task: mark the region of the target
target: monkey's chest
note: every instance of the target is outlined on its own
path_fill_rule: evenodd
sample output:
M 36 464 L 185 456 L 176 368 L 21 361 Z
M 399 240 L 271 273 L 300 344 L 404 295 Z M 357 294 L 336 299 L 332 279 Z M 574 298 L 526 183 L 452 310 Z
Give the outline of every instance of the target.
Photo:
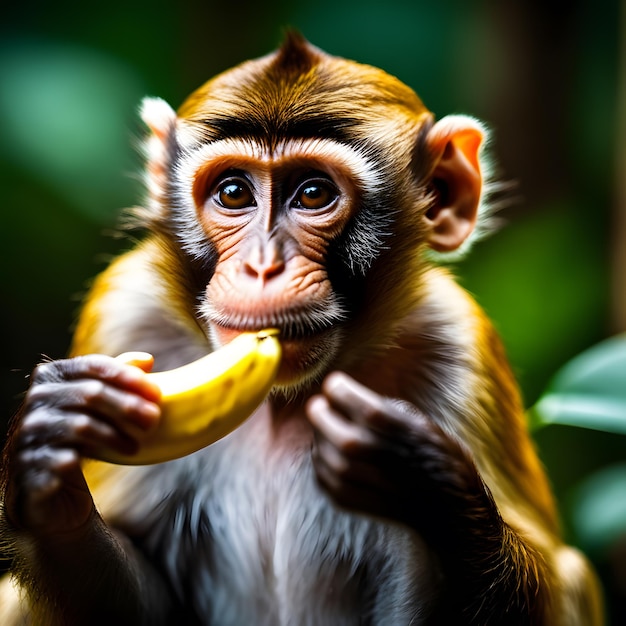
M 430 557 L 418 538 L 401 528 L 337 510 L 316 483 L 311 462 L 311 442 L 305 431 L 290 434 L 289 447 L 269 450 L 269 434 L 252 424 L 211 450 L 206 468 L 211 477 L 211 488 L 204 501 L 195 504 L 202 509 L 203 527 L 195 557 L 194 578 L 189 581 L 197 613 L 209 623 L 270 625 L 411 623 L 418 624 L 424 598 L 433 598 L 433 577 Z

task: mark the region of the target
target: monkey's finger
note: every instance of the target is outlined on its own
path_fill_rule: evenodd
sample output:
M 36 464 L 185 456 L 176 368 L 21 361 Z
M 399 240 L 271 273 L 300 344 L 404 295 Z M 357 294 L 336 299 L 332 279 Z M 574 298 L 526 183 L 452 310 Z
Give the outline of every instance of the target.
M 343 372 L 332 372 L 325 380 L 322 387 L 322 392 L 332 406 L 352 421 L 376 432 L 392 438 L 403 437 L 407 431 L 408 422 L 407 417 L 400 409 L 398 405 L 358 382 Z
M 155 402 L 135 393 L 121 389 L 100 380 L 92 379 L 84 379 L 35 386 L 29 390 L 26 403 L 30 411 L 53 409 L 76 411 L 96 416 L 114 425 L 124 431 L 135 430 L 148 431 L 157 425 L 161 412 L 159 405 Z
M 58 489 L 62 477 L 66 477 L 76 470 L 80 470 L 80 456 L 75 449 L 67 448 L 59 448 L 47 445 L 34 448 L 30 448 L 19 451 L 16 455 L 12 470 L 12 475 L 15 481 L 27 485 L 28 491 L 33 495 L 43 498 Z
M 349 420 L 340 412 L 335 409 L 324 396 L 318 395 L 310 399 L 306 407 L 307 416 L 315 431 L 316 438 L 323 438 L 329 442 L 345 456 L 366 458 L 372 450 L 378 447 L 378 442 L 375 434 L 367 429 Z
M 46 446 L 35 449 L 29 449 L 17 455 L 8 486 L 5 503 L 8 521 L 15 527 L 52 532 L 59 530 L 68 531 L 81 525 L 93 508 L 93 502 L 83 475 L 79 456 L 75 450 Z
M 138 394 L 153 402 L 158 402 L 161 396 L 159 387 L 148 378 L 143 370 L 149 367 L 149 355 L 143 353 L 143 360 L 138 357 L 139 353 L 135 353 L 134 359 L 138 366 L 105 355 L 93 354 L 39 364 L 33 374 L 33 385 L 38 385 L 44 383 L 54 383 L 66 381 L 89 379 L 100 380 L 118 388 Z
M 325 475 L 334 476 L 337 481 L 350 485 L 379 490 L 386 493 L 394 492 L 397 482 L 392 479 L 388 470 L 393 461 L 387 449 L 378 454 L 373 451 L 369 454 L 370 458 L 364 460 L 357 455 L 356 457 L 343 454 L 341 450 L 324 438 L 318 437 L 312 451 L 313 464 L 316 470 L 324 471 Z
M 35 450 L 46 447 L 75 449 L 86 456 L 96 449 L 100 449 L 104 446 L 126 454 L 131 454 L 137 451 L 139 443 L 134 439 L 108 423 L 85 413 L 54 410 L 36 409 L 25 418 L 14 440 L 15 449 L 18 454 L 22 451 Z

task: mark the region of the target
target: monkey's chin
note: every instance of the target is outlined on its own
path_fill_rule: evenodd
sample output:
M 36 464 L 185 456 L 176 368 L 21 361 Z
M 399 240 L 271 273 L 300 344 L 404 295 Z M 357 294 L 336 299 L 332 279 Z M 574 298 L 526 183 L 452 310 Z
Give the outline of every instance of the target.
M 276 380 L 276 385 L 279 390 L 292 393 L 306 388 L 320 381 L 323 376 L 328 370 L 338 351 L 341 340 L 341 329 L 336 326 L 313 333 L 295 337 L 291 336 L 283 338 L 279 336 L 282 352 L 281 362 Z M 211 334 L 216 343 L 221 346 L 231 341 L 246 330 L 216 325 L 211 325 Z
M 281 340 L 282 358 L 276 382 L 279 387 L 288 388 L 302 388 L 320 381 L 322 377 L 328 370 L 336 355 L 340 341 L 340 330 L 336 327 L 308 336 Z

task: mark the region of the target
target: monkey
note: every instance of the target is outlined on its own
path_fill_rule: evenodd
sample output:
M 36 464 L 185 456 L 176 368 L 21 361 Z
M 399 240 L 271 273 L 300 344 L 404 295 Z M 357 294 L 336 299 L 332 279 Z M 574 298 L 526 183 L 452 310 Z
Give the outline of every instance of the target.
M 488 229 L 491 170 L 486 154 L 487 130 L 481 122 L 460 114 L 436 119 L 413 90 L 381 69 L 330 55 L 291 31 L 276 51 L 223 72 L 192 93 L 176 112 L 160 98 L 145 98 L 140 112 L 149 132 L 145 142 L 145 200 L 128 219 L 143 234 L 95 279 L 81 311 L 68 357 L 37 364 L 21 410 L 12 423 L 3 457 L 1 537 L 12 558 L 11 574 L 0 582 L 2 624 L 416 625 L 461 624 L 473 625 L 600 626 L 603 604 L 595 573 L 584 556 L 564 541 L 552 492 L 526 426 L 521 394 L 493 323 L 441 260 L 463 253 Z M 145 373 L 175 367 L 215 350 L 242 332 L 268 327 L 279 329 L 283 356 L 271 395 L 242 426 L 219 441 L 182 459 L 146 466 L 111 465 L 98 460 L 98 448 L 135 452 L 160 419 L 159 393 Z M 114 357 L 129 350 L 142 352 L 131 365 Z

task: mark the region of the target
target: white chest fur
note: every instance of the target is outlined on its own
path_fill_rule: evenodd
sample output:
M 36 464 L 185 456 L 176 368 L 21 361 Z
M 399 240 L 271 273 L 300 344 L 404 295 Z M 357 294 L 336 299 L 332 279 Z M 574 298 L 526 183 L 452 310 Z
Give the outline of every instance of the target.
M 316 482 L 311 461 L 311 435 L 304 420 L 293 420 L 277 433 L 276 426 L 262 410 L 236 432 L 201 453 L 175 463 L 178 471 L 167 473 L 171 488 L 183 494 L 182 505 L 168 511 L 167 517 L 174 517 L 171 535 L 157 522 L 158 531 L 151 542 L 154 549 L 168 534 L 169 550 L 158 550 L 171 579 L 181 581 L 179 592 L 208 623 L 221 625 L 280 625 L 419 624 L 426 607 L 423 598 L 434 599 L 436 575 L 432 558 L 417 536 L 403 528 L 336 509 Z

